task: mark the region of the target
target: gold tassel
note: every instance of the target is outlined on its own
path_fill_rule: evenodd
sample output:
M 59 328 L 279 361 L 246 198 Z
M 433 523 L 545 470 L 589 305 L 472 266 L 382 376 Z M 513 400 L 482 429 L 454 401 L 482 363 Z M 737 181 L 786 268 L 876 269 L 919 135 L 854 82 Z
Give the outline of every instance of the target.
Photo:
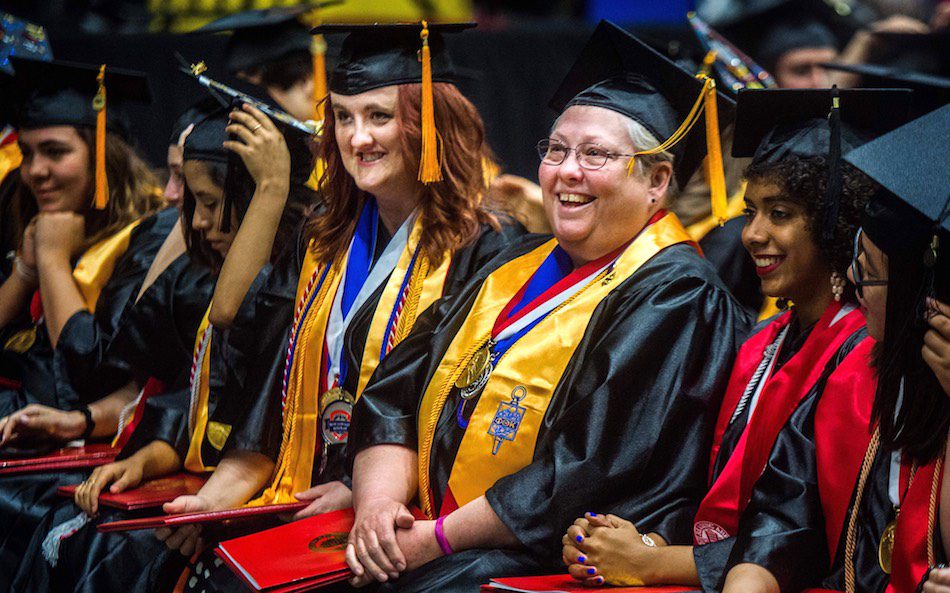
M 704 87 L 687 116 L 676 131 L 666 140 L 654 148 L 636 152 L 629 159 L 627 165 L 627 171 L 628 175 L 632 175 L 634 171 L 636 157 L 642 155 L 649 155 L 663 152 L 674 146 L 686 136 L 698 120 L 705 106 L 705 95 L 707 87 L 713 83 L 711 79 L 704 80 Z
M 315 35 L 312 40 L 311 45 L 313 76 L 313 95 L 315 107 L 315 121 L 322 121 L 324 117 L 324 105 L 323 101 L 327 94 L 326 57 L 327 43 L 322 35 Z
M 714 79 L 706 78 L 707 84 L 704 88 L 707 153 L 707 170 L 711 196 L 711 209 L 713 217 L 721 227 L 728 218 L 728 202 L 718 120 L 717 98 Z
M 442 180 L 440 143 L 435 123 L 433 89 L 431 65 L 431 55 L 428 42 L 429 32 L 427 22 L 423 19 L 421 34 L 422 46 L 420 54 L 422 65 L 422 87 L 421 110 L 422 148 L 418 180 L 425 184 Z
M 106 90 L 104 81 L 106 65 L 102 63 L 97 77 L 98 89 L 92 104 L 93 108 L 97 111 L 95 156 L 96 160 L 95 167 L 95 182 L 96 186 L 94 200 L 94 208 L 98 210 L 105 210 L 108 201 L 109 191 L 105 159 L 106 146 Z

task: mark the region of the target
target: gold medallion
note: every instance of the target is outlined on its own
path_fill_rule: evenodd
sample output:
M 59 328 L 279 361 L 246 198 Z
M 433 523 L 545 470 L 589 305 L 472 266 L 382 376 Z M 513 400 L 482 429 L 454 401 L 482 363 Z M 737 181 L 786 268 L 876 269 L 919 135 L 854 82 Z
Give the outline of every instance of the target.
M 37 331 L 35 325 L 18 332 L 9 338 L 3 349 L 19 354 L 23 354 L 31 348 L 35 342 Z
M 219 451 L 223 450 L 231 431 L 232 427 L 229 425 L 214 421 L 209 421 L 206 430 L 207 439 L 213 448 Z
M 464 389 L 470 386 L 478 380 L 486 371 L 489 367 L 491 362 L 491 342 L 487 343 L 475 353 L 464 370 L 455 383 L 455 387 L 459 389 Z
M 879 563 L 882 570 L 887 574 L 891 574 L 892 566 L 892 559 L 895 536 L 896 528 L 896 520 L 892 520 L 886 526 L 882 534 L 879 545 L 878 554 Z

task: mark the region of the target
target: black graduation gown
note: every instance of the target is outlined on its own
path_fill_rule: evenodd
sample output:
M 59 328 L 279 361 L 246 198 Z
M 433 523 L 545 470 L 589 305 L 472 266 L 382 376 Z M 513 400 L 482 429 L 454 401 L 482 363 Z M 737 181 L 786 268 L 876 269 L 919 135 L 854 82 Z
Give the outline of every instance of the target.
M 645 532 L 656 532 L 672 543 L 688 543 L 697 506 L 705 491 L 708 448 L 719 404 L 739 341 L 748 326 L 748 318 L 713 271 L 688 245 L 673 245 L 654 256 L 599 303 L 557 388 L 538 433 L 532 464 L 499 480 L 485 493 L 490 506 L 522 544 L 517 550 L 471 550 L 438 559 L 383 586 L 384 590 L 472 591 L 492 577 L 562 571 L 560 535 L 583 512 L 612 513 L 632 519 Z M 377 371 L 354 410 L 347 462 L 365 447 L 395 443 L 416 450 L 418 399 L 467 315 L 485 277 L 498 266 L 537 247 L 544 239 L 530 238 L 500 256 L 453 298 L 439 303 L 420 318 L 412 334 L 393 350 Z M 456 423 L 456 405 L 447 403 L 437 423 L 430 468 L 434 508 L 440 509 L 454 459 L 464 433 Z M 459 401 L 450 393 L 448 402 Z
M 763 298 L 761 291 L 761 284 L 755 269 L 754 263 L 741 241 L 741 233 L 746 223 L 746 218 L 742 216 L 727 221 L 722 227 L 714 227 L 699 242 L 705 256 L 716 269 L 726 286 L 743 306 L 753 315 L 757 314 L 762 306 Z
M 295 303 L 297 285 L 307 243 L 301 232 L 295 250 L 270 269 L 262 270 L 260 295 L 253 307 L 254 315 L 240 316 L 251 323 L 243 328 L 234 323 L 229 347 L 246 352 L 232 357 L 252 361 L 248 382 L 243 392 L 235 391 L 229 383 L 212 419 L 234 425 L 225 448 L 258 452 L 276 460 L 282 438 L 280 391 Z M 444 295 L 450 295 L 457 291 L 483 266 L 504 249 L 523 235 L 524 229 L 516 223 L 504 223 L 498 232 L 486 227 L 473 244 L 456 252 L 447 272 Z M 380 287 L 358 310 L 346 332 L 344 340 L 344 356 L 348 358 L 349 370 L 342 387 L 355 394 L 359 373 L 351 370 L 360 368 L 363 349 L 375 309 L 384 288 Z M 200 560 L 210 575 L 201 579 L 200 571 L 195 585 L 187 587 L 186 591 L 228 591 L 241 587 L 238 578 L 209 553 L 205 553 Z M 321 474 L 319 461 L 314 464 L 313 484 L 338 480 L 350 486 L 349 472 L 345 468 L 345 445 L 335 445 L 329 448 L 325 467 Z M 377 243 L 374 258 L 381 254 L 390 237 L 380 237 Z M 248 347 L 257 348 L 252 356 Z
M 741 519 L 738 533 L 723 572 L 704 581 L 705 591 L 719 591 L 729 569 L 738 564 L 749 562 L 765 567 L 775 576 L 782 591 L 798 591 L 809 586 L 844 591 L 844 551 L 847 538 L 846 529 L 842 529 L 834 559 L 828 557 L 824 517 L 818 491 L 818 469 L 815 445 L 815 413 L 824 391 L 825 380 L 821 380 L 803 401 L 779 435 L 763 475 L 757 482 L 749 504 Z M 888 585 L 888 576 L 881 570 L 878 560 L 878 544 L 885 527 L 896 516 L 888 495 L 890 452 L 880 448 L 874 459 L 857 516 L 855 556 L 856 591 L 883 592 Z M 846 516 L 853 511 L 854 497 L 853 493 Z M 852 345 L 861 340 L 856 335 Z
M 140 384 L 150 377 L 163 381 L 166 390 L 149 398 L 142 419 L 119 455 L 119 459 L 126 458 L 153 440 L 165 441 L 178 451 L 183 459 L 188 446 L 187 421 L 189 398 L 188 386 L 195 332 L 209 304 L 214 286 L 211 272 L 184 255 L 172 262 L 128 311 L 110 347 L 103 365 L 126 369 Z M 140 573 L 128 569 L 132 560 L 115 554 L 116 543 L 144 539 L 141 534 L 126 535 L 98 534 L 92 523 L 64 541 L 57 570 L 49 575 L 50 568 L 40 552 L 42 542 L 50 528 L 76 516 L 79 512 L 71 500 L 53 497 L 45 507 L 51 511 L 39 522 L 19 570 L 15 591 L 47 590 L 54 582 L 59 587 L 81 583 L 101 583 L 103 578 L 115 578 L 115 586 L 99 590 L 126 590 L 127 579 Z M 98 522 L 129 517 L 119 512 L 103 510 Z M 82 476 L 59 484 L 79 483 L 89 472 L 78 472 Z M 151 562 L 159 550 L 151 546 L 146 557 Z M 112 566 L 121 558 L 123 569 Z
M 34 345 L 21 355 L 5 349 L 0 354 L 3 375 L 22 381 L 21 389 L 0 391 L 0 418 L 31 403 L 38 403 L 62 409 L 73 409 L 101 398 L 129 382 L 130 377 L 126 369 L 113 365 L 103 366 L 110 345 L 126 312 L 135 299 L 155 255 L 178 219 L 177 210 L 170 208 L 146 218 L 132 232 L 128 249 L 116 264 L 112 275 L 97 299 L 95 314 L 84 310 L 72 315 L 63 326 L 56 348 L 52 347 L 44 323 L 38 326 Z

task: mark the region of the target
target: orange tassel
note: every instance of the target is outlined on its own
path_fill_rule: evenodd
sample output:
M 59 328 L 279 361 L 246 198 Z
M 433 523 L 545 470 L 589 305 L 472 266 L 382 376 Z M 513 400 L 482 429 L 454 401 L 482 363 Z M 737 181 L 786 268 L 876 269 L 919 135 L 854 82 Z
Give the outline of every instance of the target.
M 94 208 L 98 210 L 105 210 L 109 195 L 108 179 L 106 172 L 106 90 L 104 81 L 106 65 L 102 63 L 97 78 L 98 88 L 97 93 L 93 100 L 93 108 L 97 111 L 95 156 L 96 160 L 95 167 L 95 183 Z
M 327 45 L 323 35 L 315 35 L 312 40 L 311 47 L 313 70 L 313 93 L 315 108 L 315 121 L 322 121 L 324 117 L 324 106 L 323 101 L 327 94 L 326 56 Z
M 707 153 L 708 181 L 710 186 L 712 215 L 721 227 L 728 218 L 728 203 L 718 120 L 717 96 L 713 79 L 707 79 L 710 84 L 704 89 Z
M 421 108 L 422 150 L 418 180 L 425 184 L 442 180 L 440 144 L 435 123 L 433 89 L 431 65 L 431 56 L 428 42 L 429 32 L 427 22 L 423 19 L 421 33 L 422 45 L 420 56 L 422 64 L 422 89 Z

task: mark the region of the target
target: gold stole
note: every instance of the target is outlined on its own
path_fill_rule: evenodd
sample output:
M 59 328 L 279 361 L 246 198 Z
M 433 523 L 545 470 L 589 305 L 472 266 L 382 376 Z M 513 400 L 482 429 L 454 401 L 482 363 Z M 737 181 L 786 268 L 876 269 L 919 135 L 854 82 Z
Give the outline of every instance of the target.
M 201 321 L 196 335 L 194 349 L 194 360 L 190 385 L 191 399 L 188 419 L 190 438 L 189 448 L 184 464 L 185 469 L 191 472 L 198 473 L 214 470 L 214 466 L 205 466 L 201 456 L 202 443 L 207 431 L 209 442 L 217 449 L 222 449 L 228 435 L 229 429 L 222 434 L 222 430 L 212 430 L 208 425 L 208 410 L 210 367 L 210 353 L 212 334 L 209 319 L 211 303 Z M 224 426 L 213 422 L 219 427 Z
M 288 379 L 283 421 L 283 438 L 271 484 L 258 498 L 250 502 L 249 506 L 295 502 L 293 494 L 310 488 L 317 445 L 322 437 L 319 424 L 322 411 L 319 407 L 321 376 L 324 372 L 322 355 L 326 329 L 333 300 L 344 276 L 346 256 L 341 256 L 332 265 L 306 316 L 297 320 L 295 353 Z M 385 329 L 422 230 L 418 218 L 410 235 L 410 239 L 386 285 L 374 313 L 360 369 L 358 396 L 379 363 L 379 354 Z M 449 262 L 448 254 L 439 269 L 431 270 L 421 254 L 410 279 L 408 297 L 397 331 L 397 339 L 401 339 L 411 328 L 417 314 L 440 296 Z M 308 248 L 299 279 L 296 298 L 298 308 L 306 307 L 304 300 L 313 277 L 312 290 L 317 290 L 316 283 L 324 270 Z
M 531 463 L 541 424 L 557 385 L 586 329 L 594 310 L 604 297 L 662 249 L 692 240 L 674 214 L 670 213 L 642 231 L 615 263 L 612 282 L 600 275 L 583 290 L 539 322 L 525 337 L 514 344 L 496 366 L 474 410 L 455 459 L 448 483 L 457 503 L 461 506 L 480 496 L 501 477 L 512 474 Z M 427 515 L 433 519 L 439 511 L 432 508 L 429 470 L 436 425 L 453 386 L 477 350 L 487 341 L 496 318 L 518 288 L 526 282 L 556 246 L 556 240 L 552 240 L 532 251 L 505 264 L 486 279 L 466 319 L 447 350 L 424 392 L 418 414 L 419 454 L 419 498 Z M 505 441 L 493 456 L 494 437 L 487 433 L 500 404 L 511 400 L 513 391 L 520 387 L 527 391 L 520 403 L 526 410 L 514 441 Z
M 399 296 L 399 292 L 422 234 L 422 225 L 417 217 L 410 235 L 407 245 L 391 275 L 376 307 L 369 330 L 363 352 L 357 391 L 354 397 L 358 400 L 380 362 L 380 354 L 388 323 Z M 448 269 L 451 262 L 451 253 L 446 253 L 437 269 L 432 270 L 424 253 L 420 252 L 407 287 L 403 310 L 394 329 L 394 344 L 398 344 L 411 330 L 419 313 L 425 310 L 442 296 Z
M 82 296 L 85 304 L 90 313 L 94 312 L 99 295 L 111 277 L 118 259 L 127 251 L 132 231 L 136 228 L 140 221 L 136 220 L 114 234 L 96 243 L 85 252 L 78 261 L 73 271 L 73 279 Z
M 13 170 L 20 166 L 22 159 L 22 154 L 16 141 L 0 146 L 0 182 Z

